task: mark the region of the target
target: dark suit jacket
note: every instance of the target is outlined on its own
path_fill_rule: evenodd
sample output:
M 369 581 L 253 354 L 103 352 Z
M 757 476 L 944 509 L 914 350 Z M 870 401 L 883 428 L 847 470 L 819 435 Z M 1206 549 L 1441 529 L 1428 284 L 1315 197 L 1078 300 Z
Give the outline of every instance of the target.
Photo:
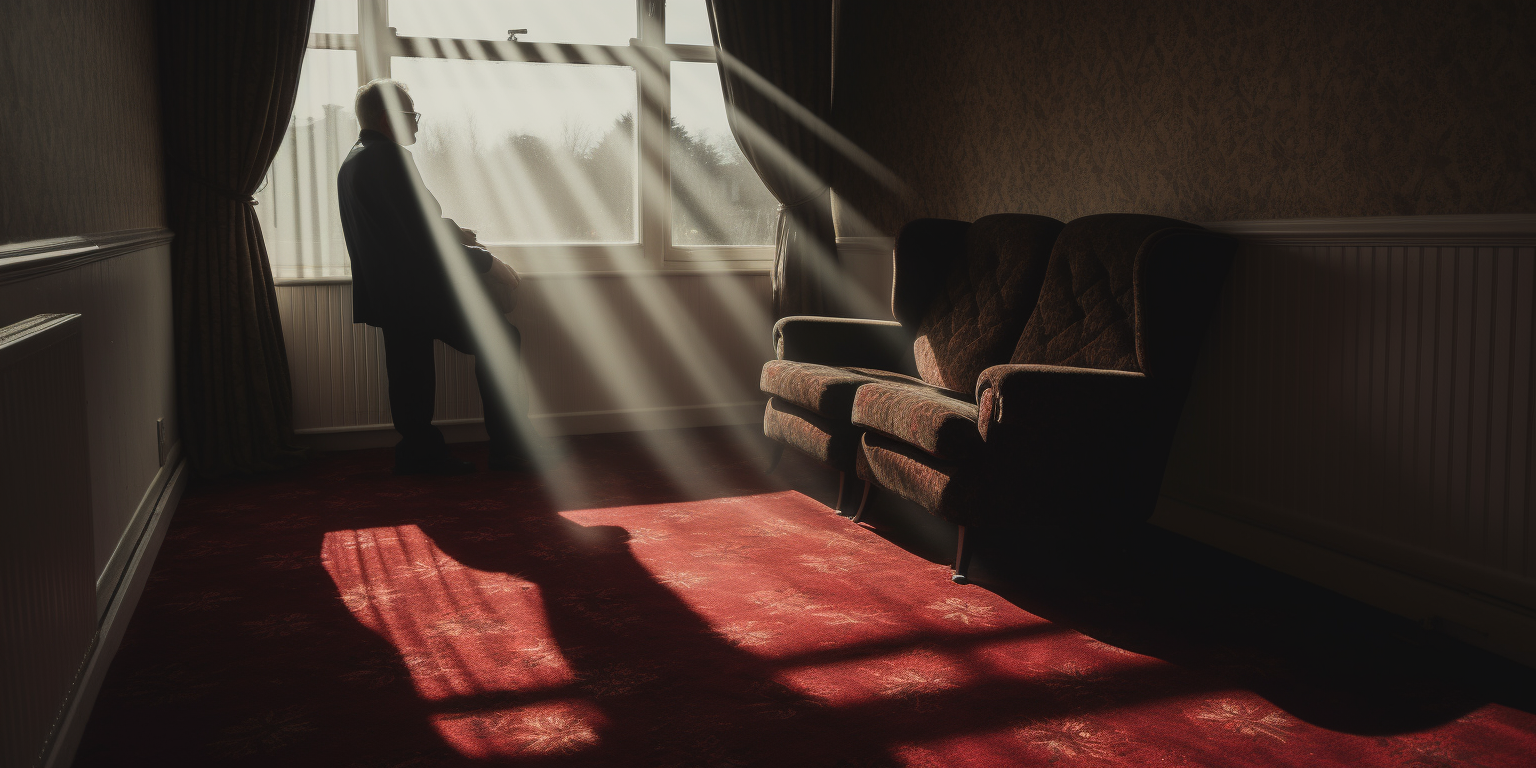
M 448 280 L 444 259 L 467 259 L 475 273 L 485 273 L 491 268 L 493 256 L 483 249 L 460 245 L 458 227 L 443 217 L 438 201 L 423 185 L 411 154 L 382 133 L 364 129 L 339 170 L 338 183 L 340 214 L 352 268 L 353 288 L 353 321 L 385 328 L 433 329 L 458 327 L 462 321 L 458 302 Z M 438 249 L 437 242 L 453 242 L 453 248 Z

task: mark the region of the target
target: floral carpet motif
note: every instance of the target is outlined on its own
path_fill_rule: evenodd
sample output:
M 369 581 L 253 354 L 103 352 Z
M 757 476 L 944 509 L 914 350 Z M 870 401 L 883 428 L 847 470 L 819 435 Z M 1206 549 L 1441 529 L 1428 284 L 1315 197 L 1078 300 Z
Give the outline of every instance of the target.
M 796 491 L 775 489 L 744 461 L 708 466 L 720 494 L 702 498 L 643 472 L 643 459 L 611 453 L 584 464 L 584 491 L 598 503 L 566 509 L 546 478 L 486 473 L 460 478 L 394 478 L 386 451 L 328 456 L 292 473 L 195 487 L 183 501 L 93 715 L 78 766 L 730 766 L 1517 766 L 1536 755 L 1536 716 L 1490 703 L 1413 733 L 1349 734 L 1311 724 L 1225 676 L 1135 653 L 1046 620 L 981 587 L 952 584 L 945 565 L 930 563 Z

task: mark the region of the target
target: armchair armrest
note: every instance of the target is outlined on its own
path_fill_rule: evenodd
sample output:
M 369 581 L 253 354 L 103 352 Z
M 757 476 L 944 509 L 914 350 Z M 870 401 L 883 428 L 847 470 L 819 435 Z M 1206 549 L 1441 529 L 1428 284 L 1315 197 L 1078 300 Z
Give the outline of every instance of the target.
M 917 375 L 910 333 L 898 323 L 889 321 L 811 316 L 792 316 L 780 319 L 773 328 L 774 347 L 778 359 L 834 366 L 870 368 L 912 375 Z
M 983 439 L 989 443 L 1045 440 L 1062 446 L 1085 440 L 1095 440 L 1135 431 L 1143 423 L 1153 399 L 1153 383 L 1143 373 L 1033 364 L 1009 364 L 986 368 L 978 378 L 976 393 L 979 406 L 978 423 Z

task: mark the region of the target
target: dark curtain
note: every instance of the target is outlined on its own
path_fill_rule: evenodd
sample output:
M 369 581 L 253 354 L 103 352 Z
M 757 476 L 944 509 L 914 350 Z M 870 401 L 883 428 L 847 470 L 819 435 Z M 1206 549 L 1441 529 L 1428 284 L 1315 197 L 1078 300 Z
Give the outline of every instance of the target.
M 207 475 L 257 471 L 291 464 L 300 455 L 292 443 L 292 390 L 271 272 L 251 199 L 280 144 L 294 105 L 314 0 L 161 0 L 158 6 L 160 90 L 166 171 L 167 218 L 175 236 L 171 249 L 177 394 L 182 445 L 195 470 Z
M 772 291 L 775 318 L 793 315 L 844 315 L 838 286 L 841 270 L 836 253 L 830 185 L 836 155 L 801 110 L 828 124 L 832 113 L 833 0 L 790 0 L 783 2 L 756 2 L 752 0 L 710 0 L 710 18 L 731 129 L 744 154 L 780 204 Z

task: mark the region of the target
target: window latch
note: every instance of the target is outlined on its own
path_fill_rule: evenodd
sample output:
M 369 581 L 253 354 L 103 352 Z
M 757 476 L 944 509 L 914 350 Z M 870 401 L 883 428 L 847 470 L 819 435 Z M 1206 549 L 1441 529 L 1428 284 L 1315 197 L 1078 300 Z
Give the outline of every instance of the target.
M 507 42 L 519 42 L 518 35 L 527 34 L 529 29 L 524 28 L 522 29 L 512 29 L 508 30 L 508 35 Z

